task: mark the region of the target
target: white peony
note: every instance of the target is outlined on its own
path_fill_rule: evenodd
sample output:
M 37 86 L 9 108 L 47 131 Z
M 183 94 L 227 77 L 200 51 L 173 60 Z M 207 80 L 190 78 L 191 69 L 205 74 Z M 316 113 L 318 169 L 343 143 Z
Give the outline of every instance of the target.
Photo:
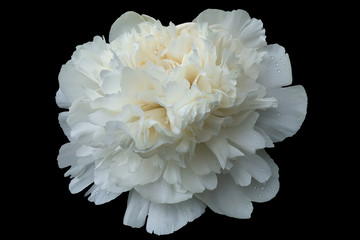
M 94 37 L 93 41 L 77 47 L 71 59 L 61 69 L 59 76 L 60 88 L 56 95 L 58 107 L 70 109 L 59 114 L 59 122 L 70 142 L 61 147 L 57 162 L 61 168 L 70 167 L 65 175 L 72 178 L 69 188 L 72 193 L 77 193 L 88 187 L 86 194 L 94 204 L 103 204 L 129 190 L 128 204 L 123 223 L 133 227 L 143 227 L 147 217 L 146 230 L 160 235 L 172 233 L 203 214 L 207 205 L 214 212 L 237 218 L 249 218 L 253 209 L 252 202 L 264 202 L 274 197 L 279 190 L 278 167 L 263 149 L 296 133 L 305 118 L 307 105 L 307 94 L 302 86 L 283 87 L 292 84 L 291 64 L 284 48 L 276 44 L 267 46 L 262 21 L 252 18 L 243 10 L 228 12 L 212 9 L 204 10 L 193 22 L 176 25 L 171 23 L 166 27 L 151 17 L 127 11 L 112 25 L 108 43 L 101 37 Z

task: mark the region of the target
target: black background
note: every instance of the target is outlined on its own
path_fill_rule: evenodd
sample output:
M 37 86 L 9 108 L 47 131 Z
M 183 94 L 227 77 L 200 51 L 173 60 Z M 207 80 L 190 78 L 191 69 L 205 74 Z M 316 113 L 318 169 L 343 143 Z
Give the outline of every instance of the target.
M 291 239 L 299 236 L 306 237 L 331 233 L 337 229 L 322 223 L 340 220 L 334 215 L 343 211 L 334 204 L 329 204 L 329 200 L 338 193 L 328 191 L 328 185 L 336 182 L 327 167 L 330 163 L 329 157 L 325 155 L 321 145 L 331 137 L 327 132 L 328 127 L 324 122 L 324 116 L 328 115 L 328 107 L 324 102 L 327 96 L 336 94 L 325 89 L 324 85 L 332 85 L 332 77 L 324 77 L 324 72 L 333 72 L 336 64 L 328 65 L 322 64 L 327 58 L 329 46 L 337 42 L 335 37 L 343 31 L 337 27 L 338 19 L 333 12 L 339 7 L 335 5 L 320 6 L 302 1 L 298 3 L 291 1 L 285 4 L 278 2 L 267 3 L 252 1 L 220 1 L 213 3 L 200 4 L 196 2 L 172 1 L 167 2 L 151 1 L 146 4 L 136 1 L 132 3 L 121 1 L 114 3 L 102 1 L 89 1 L 82 4 L 66 3 L 30 4 L 20 6 L 26 11 L 25 15 L 15 11 L 12 17 L 23 21 L 6 32 L 17 43 L 16 51 L 13 43 L 6 46 L 10 50 L 11 60 L 10 65 L 19 64 L 25 66 L 11 71 L 15 77 L 10 81 L 22 90 L 12 91 L 13 98 L 22 100 L 22 104 L 12 108 L 17 117 L 9 122 L 20 130 L 11 141 L 11 151 L 16 157 L 7 161 L 11 165 L 5 171 L 12 174 L 5 183 L 15 197 L 7 197 L 9 214 L 4 216 L 9 226 L 16 226 L 19 230 L 11 233 L 49 237 L 87 237 L 96 235 L 102 238 L 114 237 L 118 239 L 172 239 L 189 238 L 195 235 L 205 239 L 218 235 L 223 239 L 232 238 L 241 239 L 245 237 L 269 237 L 273 238 L 284 237 Z M 253 17 L 263 20 L 268 44 L 277 43 L 284 46 L 290 57 L 293 73 L 293 85 L 304 85 L 308 95 L 308 113 L 303 125 L 297 134 L 276 145 L 267 151 L 280 168 L 280 190 L 276 197 L 267 203 L 255 203 L 251 219 L 243 220 L 215 214 L 208 207 L 202 216 L 171 235 L 159 237 L 146 232 L 145 228 L 135 229 L 122 224 L 127 202 L 127 194 L 122 195 L 116 199 L 104 205 L 96 206 L 84 197 L 84 192 L 73 195 L 68 190 L 69 178 L 64 178 L 65 169 L 58 169 L 56 157 L 59 149 L 67 140 L 58 123 L 57 116 L 62 110 L 58 108 L 55 102 L 55 94 L 58 88 L 58 74 L 62 64 L 69 60 L 76 46 L 91 41 L 95 35 L 104 36 L 107 40 L 111 24 L 123 13 L 130 10 L 159 19 L 165 27 L 171 21 L 175 24 L 191 21 L 202 11 L 208 8 L 216 8 L 225 10 L 244 9 Z M 327 145 L 326 150 L 335 153 L 332 145 Z

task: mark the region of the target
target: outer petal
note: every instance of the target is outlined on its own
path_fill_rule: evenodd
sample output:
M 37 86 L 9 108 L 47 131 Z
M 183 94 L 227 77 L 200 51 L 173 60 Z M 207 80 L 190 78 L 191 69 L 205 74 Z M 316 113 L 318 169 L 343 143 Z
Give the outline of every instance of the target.
M 147 223 L 146 230 L 150 233 L 154 232 L 154 233 L 159 235 L 172 233 L 177 230 L 186 225 L 187 222 L 190 222 L 202 215 L 204 212 L 206 207 L 202 202 L 195 198 L 193 198 L 186 201 L 175 204 L 163 204 L 151 203 L 149 210 Z
M 139 228 L 143 226 L 144 224 L 149 211 L 150 202 L 141 197 L 141 195 L 134 190 L 130 191 L 127 204 L 127 208 L 125 213 L 123 221 L 124 225 L 126 225 Z
M 267 53 L 263 57 L 263 59 L 259 66 L 260 71 L 258 77 L 257 82 L 263 85 L 268 89 L 273 88 L 278 88 L 282 86 L 286 86 L 292 84 L 292 72 L 290 60 L 288 55 L 283 47 L 277 44 L 269 45 L 266 48 Z
M 304 120 L 306 115 L 307 107 L 307 96 L 305 91 L 302 86 L 293 86 L 285 88 L 277 88 L 268 90 L 267 95 L 275 97 L 278 101 L 278 107 L 264 110 L 259 110 L 260 115 L 256 124 L 256 126 L 262 129 L 274 142 L 278 142 L 284 139 L 293 135 L 298 131 Z
M 61 112 L 58 116 L 59 123 L 61 127 L 63 130 L 63 131 L 69 140 L 71 140 L 71 136 L 70 135 L 71 129 L 67 122 L 66 121 L 68 117 L 69 112 Z
M 168 184 L 163 178 L 164 177 L 160 177 L 156 182 L 143 185 L 139 185 L 135 187 L 135 190 L 139 192 L 141 196 L 153 202 L 158 203 L 178 203 L 186 200 L 192 197 L 193 194 L 189 192 L 178 192 L 173 185 Z
M 143 15 L 142 16 L 132 11 L 128 11 L 120 16 L 113 24 L 111 27 L 109 35 L 109 42 L 113 41 L 113 40 L 119 36 L 124 33 L 129 32 L 133 29 L 137 30 L 135 31 L 140 31 L 138 24 L 143 23 L 141 22 L 147 21 L 154 22 L 155 20 L 149 16 Z
M 86 193 L 85 196 L 90 195 L 88 199 L 91 202 L 93 202 L 97 205 L 103 204 L 108 202 L 114 199 L 120 195 L 122 193 L 116 193 L 105 190 L 100 188 L 101 187 L 97 185 L 93 185 Z
M 235 184 L 233 180 L 229 174 L 225 175 L 219 175 L 218 178 L 219 181 L 216 189 L 212 191 L 207 190 L 202 193 L 196 195 L 196 197 L 203 201 L 206 205 L 210 207 L 214 212 L 228 216 L 238 218 L 250 218 L 251 213 L 253 209 L 252 204 L 249 199 L 243 191 L 241 187 Z
M 55 98 L 57 105 L 61 108 L 69 108 L 71 104 L 71 102 L 67 100 L 67 99 L 63 93 L 62 92 L 60 88 L 56 93 L 56 97 Z
M 266 46 L 265 35 L 265 30 L 263 29 L 263 25 L 261 21 L 250 17 L 246 11 L 242 10 L 236 10 L 229 12 L 225 12 L 221 10 L 213 9 L 207 9 L 199 14 L 194 20 L 194 22 L 207 22 L 211 28 L 220 29 L 227 31 L 232 34 L 234 38 L 240 39 L 245 46 L 249 48 L 255 48 L 257 49 Z
M 279 190 L 279 182 L 278 178 L 279 178 L 278 170 L 279 170 L 277 166 L 274 162 L 264 150 L 260 150 L 258 153 L 261 158 L 264 159 L 269 166 L 271 170 L 272 174 L 268 181 L 261 183 L 253 179 L 251 184 L 249 186 L 245 187 L 242 189 L 243 191 L 251 201 L 259 202 L 263 202 L 268 201 L 274 197 L 276 197 L 275 196 Z
M 67 101 L 72 103 L 74 101 L 79 98 L 84 96 L 84 88 L 96 89 L 100 87 L 97 83 L 78 71 L 77 72 L 76 67 L 73 63 L 69 62 L 67 64 L 63 65 L 60 71 L 59 76 L 59 82 L 60 88 Z
M 71 193 L 76 194 L 74 193 L 78 193 L 93 183 L 94 179 L 94 165 L 92 164 L 87 166 L 86 166 L 82 172 L 77 176 L 72 179 L 69 185 L 69 189 Z
M 81 146 L 81 144 L 75 143 L 67 143 L 63 145 L 62 145 L 59 151 L 59 154 L 57 158 L 59 167 L 62 168 L 68 167 L 69 166 L 73 166 L 77 165 L 78 157 L 76 156 L 76 152 Z

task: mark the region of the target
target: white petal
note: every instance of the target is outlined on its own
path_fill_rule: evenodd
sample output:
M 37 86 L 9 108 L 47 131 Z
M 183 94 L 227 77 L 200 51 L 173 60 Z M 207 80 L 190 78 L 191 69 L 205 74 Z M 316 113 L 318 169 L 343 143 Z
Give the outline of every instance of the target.
M 226 13 L 225 11 L 217 9 L 206 9 L 197 16 L 193 21 L 196 22 L 207 22 L 210 24 L 208 25 L 217 24 L 223 21 Z
M 191 158 L 190 165 L 192 169 L 196 174 L 203 175 L 209 174 L 211 172 L 220 173 L 220 167 L 221 169 L 219 162 L 216 157 L 212 152 L 206 145 L 207 144 L 197 144 L 196 148 L 195 149 L 195 155 L 192 160 Z
M 240 157 L 234 161 L 234 167 L 236 164 L 238 168 L 239 167 L 243 168 L 254 178 L 258 181 L 262 183 L 267 181 L 270 177 L 272 173 L 270 168 L 266 161 L 256 154 L 249 154 L 244 156 Z
M 67 143 L 63 145 L 62 145 L 59 151 L 59 154 L 57 158 L 59 167 L 61 168 L 65 168 L 65 167 L 77 165 L 78 156 L 77 158 L 76 153 L 76 152 L 81 146 L 81 144 L 75 143 Z
M 183 193 L 181 192 L 176 191 L 174 185 L 168 184 L 161 176 L 156 182 L 143 185 L 139 185 L 135 187 L 135 189 L 140 195 L 146 199 L 156 203 L 176 203 L 187 200 L 188 199 L 192 197 L 192 193 L 188 192 Z
M 286 86 L 292 84 L 292 72 L 290 60 L 288 55 L 283 47 L 277 44 L 267 45 L 266 49 L 267 53 L 263 57 L 263 59 L 259 66 L 260 71 L 258 77 L 257 82 L 263 85 L 268 89 L 273 88 L 278 88 L 282 86 Z
M 264 150 L 260 150 L 258 153 L 261 158 L 264 159 L 271 169 L 272 174 L 270 178 L 264 183 L 261 183 L 253 179 L 251 184 L 249 186 L 245 187 L 242 189 L 243 191 L 251 201 L 259 202 L 263 202 L 268 201 L 274 197 L 276 197 L 275 196 L 279 190 L 279 182 L 278 178 L 279 178 L 278 170 L 279 170 L 277 166 L 274 162 Z
M 243 192 L 241 187 L 235 184 L 233 180 L 229 174 L 225 175 L 218 175 L 218 185 L 216 189 L 211 191 L 207 190 L 202 193 L 194 195 L 201 200 L 209 207 L 215 212 L 221 214 L 232 217 L 239 218 L 250 218 L 251 213 L 253 209 L 252 204 L 248 198 Z
M 62 92 L 60 88 L 56 93 L 56 99 L 55 97 L 57 105 L 61 108 L 69 108 L 71 104 L 71 102 L 67 100 L 67 99 L 63 93 Z
M 117 93 L 121 90 L 120 83 L 121 76 L 121 72 L 116 71 L 104 70 L 100 73 L 101 78 L 103 81 L 102 86 L 101 86 L 104 93 L 106 94 L 110 94 Z
M 240 185 L 241 186 L 248 186 L 251 182 L 251 175 L 240 163 L 236 162 L 230 170 L 230 173 L 234 180 L 236 184 Z
M 191 222 L 203 214 L 206 206 L 200 201 L 195 198 L 193 198 L 186 201 L 175 204 L 163 204 L 151 203 L 150 205 L 147 222 L 146 229 L 149 233 L 154 233 L 158 235 L 169 234 L 179 229 L 187 224 L 187 222 Z
M 67 137 L 70 141 L 71 140 L 71 136 L 70 133 L 71 129 L 67 122 L 67 117 L 68 119 L 69 112 L 61 112 L 58 116 L 59 123 L 61 127 L 62 128 L 64 133 Z
M 260 116 L 256 124 L 256 126 L 262 129 L 274 142 L 278 142 L 284 139 L 293 135 L 298 131 L 302 124 L 304 120 L 306 115 L 307 105 L 307 96 L 305 90 L 301 85 L 284 88 L 277 88 L 268 90 L 267 95 L 275 97 L 278 101 L 278 107 L 265 110 L 259 110 Z
M 131 190 L 129 194 L 128 199 L 127 206 L 123 221 L 124 225 L 127 225 L 133 227 L 139 228 L 143 226 L 144 224 L 149 211 L 150 202 L 141 197 L 140 193 L 139 195 L 135 190 Z
M 210 141 L 206 142 L 206 144 L 211 151 L 215 154 L 222 168 L 225 169 L 226 163 L 227 163 L 230 152 L 229 148 L 229 144 L 226 139 L 219 137 L 213 137 Z
M 253 128 L 257 120 L 259 115 L 257 112 L 254 112 L 239 124 L 234 126 L 230 126 L 222 130 L 222 136 L 226 137 L 231 143 L 233 145 L 241 151 L 242 150 L 250 153 L 254 153 L 258 149 L 263 149 L 265 146 L 265 139 Z
M 199 14 L 197 18 L 194 19 L 194 22 L 207 22 L 212 28 L 225 30 L 232 34 L 234 38 L 238 38 L 243 42 L 246 47 L 251 48 L 260 48 L 266 46 L 265 35 L 265 30 L 263 29 L 263 25 L 261 21 L 256 19 L 251 19 L 249 15 L 246 11 L 242 10 L 236 10 L 229 12 L 225 12 L 221 10 L 213 9 L 207 9 Z
M 69 185 L 69 188 L 70 192 L 74 194 L 80 192 L 92 183 L 93 183 L 94 179 L 94 166 L 93 164 L 85 167 L 84 166 L 84 170 L 77 176 L 72 179 Z
M 110 30 L 109 37 L 109 42 L 111 42 L 119 36 L 124 33 L 131 32 L 132 29 L 135 29 L 136 31 L 140 31 L 138 24 L 143 23 L 141 22 L 152 20 L 152 18 L 147 16 L 142 16 L 132 11 L 128 11 L 120 16 L 112 25 Z
M 178 164 L 174 161 L 168 161 L 167 166 L 164 171 L 163 176 L 164 180 L 168 183 L 170 184 L 174 184 L 180 182 L 180 168 Z
M 192 168 L 186 167 L 188 168 L 181 169 L 180 174 L 181 172 L 181 185 L 187 190 L 193 193 L 198 193 L 202 192 L 206 189 L 213 189 L 216 187 L 217 183 L 217 179 L 216 174 L 212 173 L 210 173 L 207 175 L 201 176 L 194 173 L 191 169 Z
M 120 195 L 122 193 L 116 193 L 105 190 L 100 188 L 100 186 L 94 184 L 86 193 L 85 196 L 91 194 L 88 199 L 90 202 L 94 202 L 97 205 L 103 204 L 108 202 L 114 199 Z
M 81 97 L 85 96 L 84 89 L 85 88 L 95 89 L 99 88 L 99 84 L 94 81 L 75 69 L 77 68 L 70 60 L 67 64 L 63 65 L 61 69 L 58 77 L 59 79 L 59 83 L 61 91 L 64 96 L 64 99 L 66 99 L 67 103 L 72 103 L 77 99 Z M 60 94 L 59 99 L 61 103 L 63 97 Z

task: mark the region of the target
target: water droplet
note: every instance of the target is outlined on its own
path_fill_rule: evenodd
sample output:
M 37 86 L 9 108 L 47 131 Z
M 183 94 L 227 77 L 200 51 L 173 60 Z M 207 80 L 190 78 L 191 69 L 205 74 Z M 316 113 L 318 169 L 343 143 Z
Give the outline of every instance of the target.
M 255 186 L 252 188 L 255 190 L 257 190 L 257 187 Z
M 273 60 L 275 58 L 272 56 L 270 56 L 270 59 Z
M 277 113 L 277 115 L 279 118 L 281 114 L 279 113 Z
M 283 60 L 282 58 L 279 59 L 281 63 Z
M 280 69 L 278 69 L 277 72 L 279 75 L 281 73 Z
M 108 199 L 110 192 L 109 191 L 106 191 L 106 196 Z
M 275 65 L 278 66 L 279 66 L 279 63 L 277 61 Z
M 98 195 L 100 193 L 97 191 L 96 190 L 95 195 Z
M 183 211 L 183 215 L 186 215 L 186 213 L 187 212 Z
M 259 194 L 257 195 L 260 197 L 263 195 Z
M 301 119 L 300 115 L 299 117 L 298 115 L 297 120 L 300 121 Z

